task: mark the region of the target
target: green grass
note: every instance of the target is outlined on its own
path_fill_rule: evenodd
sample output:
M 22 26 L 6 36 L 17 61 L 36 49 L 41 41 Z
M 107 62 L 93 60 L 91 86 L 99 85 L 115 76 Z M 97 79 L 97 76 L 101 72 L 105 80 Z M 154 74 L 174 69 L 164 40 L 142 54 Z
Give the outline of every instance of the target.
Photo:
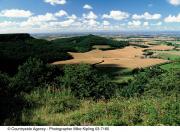
M 174 61 L 179 60 L 180 60 L 180 51 L 172 50 L 170 51 L 153 51 L 155 55 L 156 54 L 154 57 L 163 59 L 168 60 Z
M 161 43 L 159 41 L 153 40 L 151 41 L 149 41 L 148 44 L 151 45 L 159 45 Z
M 164 45 L 165 43 L 165 45 L 167 44 L 163 41 L 159 41 L 155 40 L 156 41 L 151 42 L 152 44 L 157 45 Z
M 120 76 L 115 76 L 113 80 L 113 82 L 120 84 L 124 83 L 128 83 L 131 79 L 132 81 L 134 77 L 132 76 L 134 75 L 124 75 Z
M 81 104 L 79 108 L 75 110 L 71 111 L 55 113 L 49 112 L 49 109 L 52 109 L 50 105 L 43 105 L 39 107 L 32 109 L 28 109 L 23 112 L 22 116 L 23 122 L 27 124 L 36 125 L 73 125 L 88 125 L 121 126 L 127 125 L 131 126 L 138 125 L 179 125 L 180 123 L 180 103 L 177 101 L 179 96 L 172 95 L 165 97 L 163 96 L 159 98 L 144 97 L 140 98 L 132 98 L 128 99 L 124 98 L 116 98 L 112 99 L 107 102 L 101 101 L 96 102 L 91 100 L 81 100 Z
M 168 71 L 172 69 L 180 69 L 180 55 L 177 54 L 180 54 L 180 51 L 176 51 L 172 50 L 173 51 L 152 51 L 159 54 L 155 57 L 168 60 L 172 61 L 176 61 L 174 62 L 173 62 L 165 64 L 160 65 L 161 68 Z M 175 54 L 172 54 L 173 53 Z M 176 54 L 178 55 L 175 55 Z
M 167 41 L 173 44 L 174 45 L 179 45 L 180 47 L 180 41 Z
M 109 75 L 110 75 L 111 79 L 112 77 L 112 82 L 121 83 L 119 84 L 123 83 L 127 83 L 128 81 L 133 79 L 132 70 L 132 69 L 125 68 L 113 67 L 98 67 L 98 71 L 99 70 Z
M 161 65 L 160 67 L 163 69 L 168 71 L 172 69 L 180 69 L 180 62 L 174 62 L 176 63 L 172 63 Z
M 172 61 L 180 59 L 180 56 L 166 53 L 161 53 L 156 56 L 159 58 L 160 58 L 168 60 L 174 60 Z
M 158 45 L 169 45 L 170 43 L 171 46 L 180 47 L 180 41 L 161 41 L 158 40 L 151 42 L 151 44 Z
M 158 53 L 162 53 L 174 55 L 180 56 L 180 51 L 176 50 L 172 50 L 168 51 L 152 51 Z
M 111 46 L 107 45 L 95 45 L 91 47 L 94 49 L 106 49 L 113 48 Z

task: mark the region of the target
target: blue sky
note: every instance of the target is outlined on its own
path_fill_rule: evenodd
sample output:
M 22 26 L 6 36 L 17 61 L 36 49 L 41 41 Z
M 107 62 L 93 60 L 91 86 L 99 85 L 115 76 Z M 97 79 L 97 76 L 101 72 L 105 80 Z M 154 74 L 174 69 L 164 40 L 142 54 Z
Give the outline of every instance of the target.
M 173 30 L 180 31 L 180 0 L 0 0 L 0 33 L 23 32 L 35 33 L 46 32 L 72 32 L 107 31 L 154 31 Z

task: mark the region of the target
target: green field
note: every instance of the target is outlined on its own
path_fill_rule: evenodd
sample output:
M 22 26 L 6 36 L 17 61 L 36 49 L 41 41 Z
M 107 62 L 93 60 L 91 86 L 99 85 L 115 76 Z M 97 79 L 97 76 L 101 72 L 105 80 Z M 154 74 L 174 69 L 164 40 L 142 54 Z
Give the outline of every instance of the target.
M 95 45 L 91 48 L 96 49 L 106 49 L 113 48 L 111 46 L 107 45 Z
M 97 69 L 104 73 L 108 74 L 111 78 L 113 82 L 120 83 L 120 84 L 123 83 L 127 83 L 128 81 L 133 79 L 132 69 L 123 68 L 115 67 L 100 67 Z
M 172 50 L 168 51 L 151 51 L 154 53 L 153 57 L 159 58 L 167 60 L 175 61 L 180 59 L 180 51 L 178 50 Z
M 158 40 L 150 42 L 151 45 L 165 45 L 174 46 L 178 48 L 180 47 L 180 41 L 165 41 Z
M 160 66 L 161 68 L 168 71 L 171 70 L 176 69 L 180 69 L 180 62 L 175 62 L 173 63 L 165 64 Z
M 35 109 L 27 110 L 23 112 L 23 122 L 27 122 L 28 124 L 35 125 L 55 125 L 60 126 L 58 125 L 73 126 L 79 125 L 86 126 L 92 125 L 113 126 L 132 126 L 151 125 L 149 126 L 155 125 L 159 126 L 166 125 L 177 125 L 180 117 L 175 114 L 178 110 L 180 108 L 176 97 L 170 96 L 169 97 L 153 98 L 149 97 L 135 98 L 125 99 L 127 98 L 114 98 L 107 102 L 101 101 L 96 102 L 91 100 L 82 100 L 80 103 L 80 107 L 75 107 L 75 111 L 66 111 L 57 113 L 49 112 L 53 110 L 47 102 L 42 106 Z M 178 109 L 173 110 L 174 106 Z M 35 101 L 40 102 L 39 99 Z
M 171 43 L 174 44 L 180 44 L 180 41 L 166 41 Z
M 157 54 L 155 57 L 168 60 L 172 61 L 174 61 L 166 64 L 161 65 L 160 67 L 165 70 L 177 69 L 178 68 L 179 70 L 180 66 L 180 51 L 172 50 L 170 51 L 152 51 L 156 54 Z
M 180 59 L 180 56 L 166 53 L 160 53 L 155 57 L 168 60 L 172 60 L 172 61 Z

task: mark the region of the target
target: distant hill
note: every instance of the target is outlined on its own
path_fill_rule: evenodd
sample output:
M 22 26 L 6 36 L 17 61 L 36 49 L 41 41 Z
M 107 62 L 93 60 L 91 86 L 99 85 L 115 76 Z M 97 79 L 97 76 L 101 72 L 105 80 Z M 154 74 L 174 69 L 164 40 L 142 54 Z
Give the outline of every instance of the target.
M 28 34 L 1 34 L 0 37 L 0 71 L 2 71 L 10 73 L 15 73 L 17 69 L 17 67 L 23 63 L 30 57 L 40 58 L 42 60 L 46 63 L 51 62 L 58 60 L 66 60 L 72 58 L 67 52 L 60 48 L 55 47 L 51 42 L 44 40 L 40 39 L 36 39 L 32 37 Z
M 98 36 L 93 35 L 90 35 L 86 36 L 82 36 L 67 38 L 58 39 L 50 41 L 54 44 L 57 45 L 61 48 L 63 48 L 69 51 L 80 52 L 85 52 L 91 50 L 94 45 L 108 45 L 114 48 L 122 48 L 130 44 L 126 41 L 117 41 L 113 40 Z

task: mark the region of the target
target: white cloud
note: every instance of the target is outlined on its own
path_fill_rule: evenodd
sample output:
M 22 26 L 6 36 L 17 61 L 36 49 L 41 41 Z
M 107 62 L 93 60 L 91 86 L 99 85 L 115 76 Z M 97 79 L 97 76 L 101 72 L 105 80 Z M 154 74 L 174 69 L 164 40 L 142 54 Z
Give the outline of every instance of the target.
M 87 14 L 83 14 L 83 18 L 88 19 L 97 19 L 99 17 L 93 12 L 91 11 Z
M 161 18 L 162 17 L 161 14 L 151 14 L 147 12 L 143 13 L 145 14 L 139 15 L 135 14 L 131 17 L 136 20 L 142 19 L 149 20 L 156 20 Z
M 90 5 L 86 4 L 82 7 L 85 9 L 86 9 L 90 10 L 94 8 Z
M 77 19 L 77 16 L 74 14 L 70 15 L 72 16 L 67 16 L 67 18 L 75 20 Z
M 179 6 L 180 4 L 180 0 L 168 0 L 169 3 L 175 6 Z
M 105 26 L 109 26 L 110 24 L 110 22 L 108 21 L 103 21 L 103 25 Z
M 97 25 L 101 24 L 96 20 L 98 17 L 94 12 L 90 11 L 89 13 L 85 14 L 82 15 L 84 16 L 80 19 L 81 23 L 81 26 L 88 29 L 88 28 L 97 27 Z
M 17 26 L 18 24 L 18 23 L 10 21 L 3 21 L 5 22 L 0 22 L 0 27 L 8 27 Z
M 149 26 L 149 22 L 144 22 L 143 25 L 145 26 Z
M 66 4 L 66 0 L 45 0 L 43 1 L 52 5 L 58 5 L 56 4 L 62 5 Z
M 29 20 L 33 22 L 46 21 L 58 20 L 57 19 L 52 13 L 46 13 L 45 15 L 41 15 L 30 17 Z
M 170 15 L 163 20 L 168 23 L 176 22 L 180 22 L 180 14 L 176 15 L 178 16 L 174 16 Z
M 109 14 L 105 14 L 101 17 L 106 18 L 110 18 L 116 20 L 121 20 L 125 19 L 129 17 L 129 13 L 120 11 L 113 11 L 115 10 L 111 11 L 110 12 Z
M 139 27 L 141 25 L 141 21 L 131 21 L 133 22 L 128 22 L 128 25 L 134 27 Z
M 93 19 L 89 19 L 91 20 L 85 20 L 84 19 L 83 24 L 85 24 L 86 26 L 95 27 L 100 24 L 99 22 Z
M 58 19 L 51 13 L 46 13 L 45 15 L 41 15 L 35 16 L 28 18 L 28 20 L 21 23 L 21 26 L 29 26 L 38 25 L 42 25 L 42 23 L 50 21 L 54 21 Z
M 25 21 L 25 19 L 17 19 L 19 20 L 13 19 L 9 19 L 9 21 L 0 21 L 0 27 L 4 28 L 0 28 L 0 32 L 51 32 L 72 31 L 105 31 L 105 30 L 109 31 L 130 30 L 162 30 L 160 29 L 165 30 L 163 28 L 163 24 L 161 20 L 157 21 L 153 21 L 151 24 L 150 18 L 153 19 L 157 18 L 157 15 L 155 18 L 155 14 L 145 13 L 142 15 L 137 15 L 139 19 L 133 19 L 129 21 L 125 20 L 122 24 L 120 21 L 112 21 L 115 20 L 122 20 L 127 18 L 131 15 L 130 14 L 125 12 L 119 11 L 111 11 L 107 14 L 104 14 L 103 17 L 99 18 L 99 16 L 94 12 L 90 10 L 89 12 L 83 14 L 79 17 L 74 14 L 69 14 L 64 10 L 59 10 L 58 12 L 52 13 L 48 13 L 40 15 L 36 15 L 28 17 Z M 169 15 L 166 19 L 165 17 L 164 21 L 169 22 L 180 22 L 180 14 L 176 16 Z M 102 19 L 104 18 L 109 18 L 107 19 Z M 107 20 L 109 19 L 114 19 L 112 20 Z M 167 28 L 171 28 L 170 26 Z
M 91 26 L 96 26 L 100 23 L 97 21 L 92 19 L 88 21 L 88 25 Z
M 60 12 L 55 13 L 55 16 L 60 17 L 64 16 L 68 16 L 68 13 L 66 11 L 62 10 L 58 11 Z
M 162 24 L 162 22 L 158 22 L 154 24 L 151 25 L 156 26 L 161 26 Z
M 52 27 L 59 26 L 63 27 L 67 27 L 71 26 L 74 22 L 74 20 L 72 19 L 68 19 L 70 20 L 66 20 L 61 22 L 51 22 L 48 24 Z
M 78 25 L 78 20 L 76 15 L 75 14 L 69 15 L 68 14 L 66 11 L 62 10 L 60 10 L 60 11 L 53 14 L 54 13 L 47 13 L 43 15 L 41 15 L 33 16 L 29 18 L 25 21 L 19 22 L 19 26 L 23 29 L 30 29 L 34 31 L 34 30 L 49 31 L 58 31 L 58 29 L 61 30 L 59 29 L 67 30 L 71 27 L 75 27 L 75 25 Z M 63 16 L 65 16 L 65 17 L 61 19 L 59 18 Z
M 75 20 L 76 18 L 77 20 L 77 16 L 75 14 L 69 15 L 68 14 L 66 11 L 62 10 L 60 10 L 60 11 L 55 13 L 54 15 L 57 17 L 61 17 L 66 16 L 66 18 Z
M 3 10 L 0 12 L 0 16 L 4 17 L 19 18 L 26 18 L 32 16 L 33 13 L 32 12 L 27 10 L 26 12 L 26 10 L 14 9 L 11 9 L 7 10 Z

